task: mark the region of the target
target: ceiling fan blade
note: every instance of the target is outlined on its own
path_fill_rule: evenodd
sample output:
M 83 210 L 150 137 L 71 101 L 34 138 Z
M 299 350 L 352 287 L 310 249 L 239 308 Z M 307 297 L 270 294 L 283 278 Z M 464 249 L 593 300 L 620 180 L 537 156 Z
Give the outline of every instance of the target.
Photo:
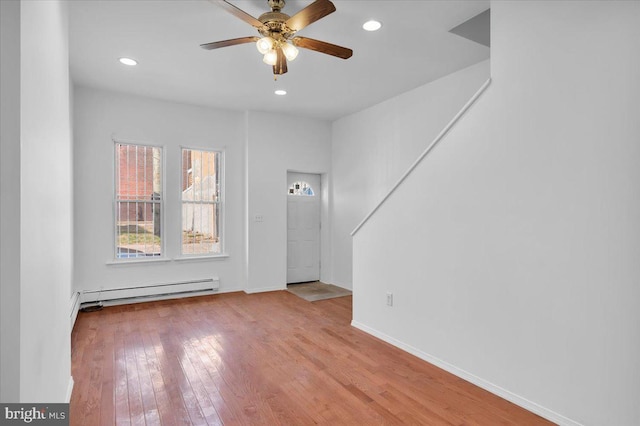
M 352 49 L 347 48 L 322 41 L 298 36 L 291 39 L 292 42 L 295 46 L 312 50 L 322 53 L 338 57 L 343 59 L 347 59 L 351 57 L 353 53 Z
M 226 40 L 208 43 L 199 45 L 204 49 L 211 50 L 219 48 L 241 44 L 255 42 L 259 40 L 260 38 L 256 36 L 248 36 L 250 37 L 245 37 Z
M 276 63 L 273 67 L 273 71 L 274 75 L 280 75 L 284 74 L 288 71 L 286 59 L 284 53 L 280 47 L 278 47 L 276 51 L 277 55 L 277 59 Z
M 224 0 L 209 0 L 214 3 L 218 5 L 235 16 L 251 25 L 256 28 L 261 28 L 265 25 L 260 21 L 232 4 Z
M 316 1 L 289 18 L 285 23 L 287 27 L 294 31 L 298 31 L 316 21 L 337 10 L 334 5 L 330 0 L 316 0 Z

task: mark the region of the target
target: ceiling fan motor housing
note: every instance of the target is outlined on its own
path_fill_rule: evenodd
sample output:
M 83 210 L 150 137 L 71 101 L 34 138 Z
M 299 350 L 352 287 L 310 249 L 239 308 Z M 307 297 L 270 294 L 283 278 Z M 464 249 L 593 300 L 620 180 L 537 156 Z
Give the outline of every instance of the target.
M 268 0 L 269 7 L 275 12 L 279 12 L 285 5 L 285 0 Z
M 291 17 L 288 15 L 275 10 L 271 12 L 266 12 L 257 19 L 264 24 L 263 28 L 258 29 L 260 34 L 266 37 L 268 36 L 277 39 L 283 38 L 287 39 L 292 36 L 295 32 L 286 26 L 285 22 Z

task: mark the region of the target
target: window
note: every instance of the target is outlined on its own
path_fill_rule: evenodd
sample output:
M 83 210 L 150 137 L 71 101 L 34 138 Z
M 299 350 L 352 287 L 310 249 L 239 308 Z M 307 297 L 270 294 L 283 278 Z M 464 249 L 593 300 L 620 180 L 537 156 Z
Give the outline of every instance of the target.
M 315 194 L 312 188 L 308 183 L 303 181 L 298 181 L 300 182 L 296 182 L 289 187 L 288 192 L 289 195 L 310 196 L 314 196 Z
M 221 176 L 222 152 L 213 151 L 182 149 L 182 255 L 213 255 L 222 253 L 221 218 Z
M 162 256 L 162 244 L 161 215 L 163 203 L 162 191 L 162 149 L 158 147 L 139 145 L 116 143 L 115 148 L 116 153 L 115 226 L 115 259 L 141 258 Z

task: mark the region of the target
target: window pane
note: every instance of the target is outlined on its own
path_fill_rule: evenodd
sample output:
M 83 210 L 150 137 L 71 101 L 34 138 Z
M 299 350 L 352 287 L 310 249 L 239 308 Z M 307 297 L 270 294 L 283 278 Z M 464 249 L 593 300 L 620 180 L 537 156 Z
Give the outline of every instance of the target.
M 183 149 L 182 156 L 182 243 L 182 253 L 191 255 L 212 254 L 221 253 L 220 214 L 221 209 L 219 197 L 220 167 L 220 152 Z
M 183 254 L 205 254 L 220 253 L 220 242 L 216 228 L 218 212 L 218 204 L 210 203 L 193 203 L 183 202 L 183 210 L 185 223 L 183 223 Z
M 159 197 L 161 192 L 161 149 L 155 147 L 117 144 L 117 157 L 118 171 L 117 198 L 125 200 L 151 200 L 153 196 Z
M 299 181 L 301 182 L 296 182 L 289 187 L 288 192 L 289 195 L 310 196 L 316 196 L 311 186 L 307 182 Z
M 154 256 L 160 256 L 161 252 L 161 239 L 159 223 L 160 223 L 160 206 L 158 203 L 146 202 L 118 202 L 117 242 L 117 258 L 128 258 Z
M 116 144 L 116 173 L 117 177 L 116 188 L 116 257 L 121 259 L 154 256 L 161 256 L 161 200 L 162 193 L 161 148 L 135 145 Z

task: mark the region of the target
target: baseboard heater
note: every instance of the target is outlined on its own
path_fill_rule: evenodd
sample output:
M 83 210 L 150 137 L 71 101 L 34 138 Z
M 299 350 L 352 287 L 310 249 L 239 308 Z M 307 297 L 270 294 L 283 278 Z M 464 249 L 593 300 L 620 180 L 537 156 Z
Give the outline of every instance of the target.
M 219 290 L 219 279 L 217 277 L 204 279 L 180 282 L 164 283 L 123 288 L 94 290 L 86 291 L 82 293 L 82 305 L 99 303 L 110 304 L 114 304 L 131 302 L 137 299 L 150 299 L 148 298 L 160 299 L 174 297 L 182 297 L 197 293 L 215 291 Z

